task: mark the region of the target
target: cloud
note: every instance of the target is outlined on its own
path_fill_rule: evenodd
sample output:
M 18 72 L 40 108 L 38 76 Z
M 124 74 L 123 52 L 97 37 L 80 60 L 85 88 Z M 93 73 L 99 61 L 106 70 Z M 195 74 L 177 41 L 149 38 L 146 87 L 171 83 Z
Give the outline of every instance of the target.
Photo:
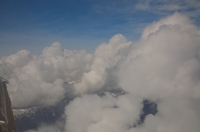
M 165 14 L 166 17 L 166 14 L 177 11 L 187 14 L 194 17 L 195 16 L 199 16 L 200 11 L 199 13 L 200 2 L 197 0 L 177 0 L 173 1 L 163 0 L 143 0 L 141 1 L 137 1 L 137 2 L 134 7 L 135 7 L 136 10 L 141 11 L 146 11 L 157 14 Z
M 121 87 L 125 90 L 132 93 L 136 93 L 140 92 L 144 96 L 151 96 L 155 94 L 162 96 L 166 96 L 169 92 L 169 95 L 173 94 L 175 95 L 179 92 L 186 94 L 191 90 L 196 94 L 200 92 L 196 89 L 195 91 L 195 84 L 198 84 L 199 78 L 195 73 L 199 73 L 199 52 L 200 48 L 199 41 L 200 43 L 199 34 L 199 29 L 193 25 L 191 23 L 186 17 L 176 13 L 172 15 L 157 22 L 153 23 L 145 28 L 143 33 L 142 38 L 138 43 L 138 47 L 133 47 L 130 51 L 130 53 L 125 62 L 122 66 L 120 73 L 121 83 Z M 187 80 L 187 85 L 182 85 L 181 82 L 185 82 Z M 144 88 L 146 90 L 140 90 Z M 164 95 L 160 94 L 164 92 Z M 186 80 L 183 81 L 184 77 Z
M 65 131 L 70 132 L 108 132 L 112 131 L 121 132 L 169 132 L 189 132 L 187 131 L 199 132 L 200 128 L 200 115 L 199 117 L 200 104 L 200 30 L 188 16 L 178 13 L 173 14 L 152 23 L 145 27 L 141 35 L 141 39 L 136 42 L 128 41 L 123 35 L 118 34 L 111 38 L 109 42 L 99 45 L 93 54 L 83 50 L 79 51 L 74 51 L 63 49 L 59 43 L 54 43 L 49 47 L 45 48 L 40 56 L 31 55 L 28 51 L 21 51 L 12 56 L 4 57 L 4 60 L 7 64 L 15 73 L 24 85 L 37 100 L 41 104 L 53 104 L 59 100 L 67 91 L 71 91 L 77 97 L 67 105 L 65 110 L 66 120 Z M 26 106 L 29 104 L 37 104 L 34 99 L 26 96 L 27 102 L 22 101 L 21 95 L 25 96 L 30 95 L 26 91 L 21 89 L 21 85 L 11 73 L 9 73 L 11 83 L 7 86 L 11 88 L 9 92 L 14 106 Z M 157 112 L 155 115 L 149 114 L 141 124 L 138 123 L 143 107 L 143 100 L 148 100 L 157 104 Z M 114 88 L 121 88 L 126 94 L 115 96 L 110 93 Z M 101 90 L 106 93 L 100 96 L 96 94 Z M 19 92 L 16 94 L 17 88 Z M 42 132 L 42 129 L 37 130 Z
M 138 102 L 139 101 L 130 99 L 132 97 L 126 96 L 120 96 L 119 98 L 115 98 L 108 93 L 106 93 L 106 95 L 102 97 L 100 97 L 97 95 L 85 95 L 81 97 L 77 98 L 70 103 L 66 108 L 65 114 L 67 115 L 66 130 L 66 131 L 73 132 L 77 131 L 82 132 L 103 132 L 114 131 L 114 130 L 118 132 L 126 130 L 126 129 L 131 127 L 134 125 L 134 121 L 139 118 L 140 110 L 142 107 L 141 103 L 138 106 Z
M 154 33 L 158 31 L 160 28 L 164 28 L 164 26 L 176 26 L 182 29 L 183 30 L 187 31 L 196 32 L 196 34 L 199 34 L 199 30 L 198 32 L 197 28 L 192 22 L 188 16 L 181 14 L 177 12 L 175 13 L 173 14 L 175 15 L 164 17 L 166 18 L 162 19 L 158 22 L 154 22 L 145 27 L 142 33 L 141 37 L 142 39 L 146 39 L 149 35 Z
M 10 83 L 8 85 L 11 99 L 14 107 L 22 107 L 32 105 L 50 105 L 54 104 L 61 99 L 64 94 L 69 91 L 69 87 L 63 87 L 64 83 L 78 80 L 82 77 L 83 73 L 89 71 L 91 64 L 93 60 L 93 55 L 85 50 L 74 51 L 63 49 L 59 43 L 55 42 L 49 47 L 45 48 L 40 56 L 31 55 L 29 51 L 24 50 L 20 51 L 13 55 L 6 57 L 2 59 L 7 65 L 9 69 L 4 65 L 2 63 L 3 68 L 2 73 L 7 73 Z M 13 73 L 10 71 L 12 69 Z
M 128 42 L 124 36 L 120 34 L 113 36 L 108 43 L 104 43 L 97 47 L 94 53 L 90 53 L 84 50 L 76 51 L 68 50 L 62 48 L 61 44 L 57 42 L 53 43 L 50 47 L 45 48 L 40 56 L 31 55 L 29 51 L 25 50 L 21 50 L 15 54 L 5 57 L 2 59 L 5 64 L 9 67 L 7 67 L 2 63 L 3 68 L 1 72 L 8 78 L 10 83 L 8 85 L 11 98 L 14 107 L 24 107 L 36 105 L 53 105 L 63 97 L 63 95 L 70 91 L 76 95 L 78 95 L 89 92 L 94 92 L 103 88 L 111 87 L 115 87 L 115 81 L 113 71 L 120 61 L 126 56 L 128 49 L 132 42 Z
M 126 55 L 131 42 L 128 42 L 125 37 L 120 34 L 118 34 L 116 35 L 110 39 L 109 43 L 104 43 L 102 44 L 98 47 L 97 48 L 94 53 L 94 60 L 91 66 L 91 70 L 88 72 L 83 74 L 83 76 L 80 81 L 81 82 L 74 84 L 75 94 L 82 94 L 87 92 L 90 91 L 92 92 L 97 90 L 103 88 L 106 83 L 106 82 L 108 79 L 108 69 L 111 69 L 117 65 Z
M 170 13 L 177 11 L 184 13 L 187 13 L 191 15 L 199 15 L 199 10 L 200 4 L 199 0 L 176 0 L 172 1 L 166 0 L 137 0 L 133 1 L 131 0 L 127 0 L 121 1 L 118 0 L 114 1 L 110 1 L 103 4 L 98 4 L 94 6 L 94 11 L 100 14 L 106 11 L 109 13 L 113 13 L 114 12 L 120 14 L 133 14 L 138 12 L 136 11 L 148 11 L 148 13 L 159 14 L 166 14 L 163 16 L 165 16 Z
M 118 85 L 127 93 L 116 98 L 112 97 L 108 92 L 105 96 L 91 95 L 84 95 L 73 100 L 66 108 L 66 131 L 71 132 L 108 132 L 112 131 L 135 132 L 144 132 L 148 131 L 153 132 L 186 132 L 191 131 L 198 132 L 200 128 L 199 124 L 200 120 L 199 112 L 200 108 L 200 75 L 200 41 L 199 28 L 195 26 L 187 16 L 177 13 L 162 19 L 147 26 L 144 30 L 141 38 L 138 42 L 132 43 L 125 57 L 118 63 L 116 63 L 117 67 L 116 72 Z M 150 100 L 156 103 L 158 112 L 154 115 L 147 115 L 143 123 L 137 125 L 137 121 L 139 120 L 143 105 L 141 104 L 145 100 Z

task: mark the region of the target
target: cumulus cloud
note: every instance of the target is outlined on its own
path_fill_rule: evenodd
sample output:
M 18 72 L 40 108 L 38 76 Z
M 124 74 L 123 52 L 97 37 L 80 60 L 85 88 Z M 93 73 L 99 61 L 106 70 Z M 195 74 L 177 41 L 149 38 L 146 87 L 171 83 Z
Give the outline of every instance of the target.
M 120 80 L 120 84 L 124 90 L 128 91 L 128 92 L 146 97 L 146 98 L 153 97 L 152 95 L 161 96 L 176 95 L 180 95 L 177 93 L 181 93 L 181 96 L 190 94 L 191 97 L 195 97 L 200 91 L 196 88 L 200 80 L 199 76 L 199 56 L 200 46 L 199 29 L 196 27 L 191 25 L 191 21 L 188 21 L 185 16 L 175 13 L 174 15 L 170 16 L 150 25 L 145 28 L 143 33 L 145 37 L 142 38 L 138 43 L 138 47 L 134 47 L 130 49 L 130 54 L 128 55 L 124 64 L 122 64 L 121 69 L 119 73 Z M 181 19 L 181 24 L 179 20 L 173 20 L 174 19 Z M 174 25 L 170 22 L 174 21 Z M 163 21 L 166 23 L 163 25 Z M 169 19 L 173 19 L 169 21 Z
M 186 132 L 191 131 L 198 132 L 200 128 L 199 124 L 200 120 L 199 112 L 200 108 L 200 60 L 200 31 L 187 16 L 177 13 L 174 14 L 149 25 L 145 28 L 139 41 L 132 44 L 127 54 L 121 62 L 117 64 L 117 78 L 118 84 L 127 94 L 115 98 L 108 94 L 102 97 L 95 95 L 84 95 L 72 101 L 66 108 L 65 112 L 67 117 L 66 126 L 66 131 L 71 132 L 108 132 L 112 131 L 135 132 L 144 132 L 148 131 L 153 132 Z M 142 102 L 145 100 L 151 100 L 157 104 L 157 111 L 156 115 L 147 115 L 143 123 L 137 125 L 143 105 Z
M 74 51 L 63 49 L 59 43 L 55 42 L 49 47 L 45 48 L 40 56 L 31 55 L 29 51 L 24 50 L 20 51 L 13 55 L 6 57 L 2 58 L 3 62 L 9 67 L 7 67 L 1 62 L 2 67 L 1 72 L 8 78 L 10 83 L 8 84 L 10 96 L 14 107 L 22 107 L 32 105 L 45 105 L 43 104 L 50 105 L 55 104 L 69 89 L 69 85 L 66 87 L 64 87 L 64 83 L 78 80 L 82 77 L 84 72 L 90 71 L 93 60 L 93 54 L 83 50 L 78 51 Z
M 20 107 L 34 105 L 50 105 L 54 104 L 61 99 L 64 94 L 69 91 L 76 95 L 80 95 L 84 93 L 90 92 L 94 92 L 100 89 L 108 87 L 114 87 L 115 83 L 114 75 L 112 74 L 114 69 L 122 59 L 124 59 L 127 53 L 128 49 L 132 42 L 128 42 L 124 36 L 120 34 L 113 36 L 108 43 L 104 43 L 97 47 L 94 53 L 90 53 L 84 50 L 74 51 L 61 48 L 63 47 L 57 42 L 53 43 L 50 47 L 46 47 L 40 56 L 31 55 L 29 51 L 24 50 L 20 51 L 15 54 L 5 57 L 1 60 L 7 65 L 5 65 L 1 62 L 3 69 L 0 69 L 4 76 L 5 76 L 9 79 L 10 83 L 8 85 L 11 98 L 14 107 Z
M 179 13 L 174 14 L 153 23 L 144 28 L 141 39 L 136 42 L 127 41 L 123 35 L 118 34 L 111 38 L 108 43 L 104 43 L 98 46 L 93 54 L 83 50 L 79 51 L 74 51 L 63 49 L 59 43 L 54 43 L 49 47 L 45 48 L 40 56 L 35 56 L 24 50 L 10 56 L 4 58 L 5 61 L 40 104 L 53 104 L 57 101 L 69 90 L 75 95 L 79 95 L 65 108 L 66 120 L 65 131 L 70 132 L 109 132 L 113 131 L 120 132 L 170 132 L 186 132 L 191 131 L 196 132 L 200 132 L 200 116 L 199 114 L 200 106 L 200 29 L 192 21 L 189 17 Z M 35 99 L 26 96 L 27 104 L 19 98 L 21 95 L 25 96 L 29 95 L 22 89 L 18 89 L 21 85 L 10 72 L 10 83 L 8 87 L 11 87 L 10 93 L 14 106 L 25 106 L 28 104 L 36 104 Z M 155 115 L 149 114 L 142 123 L 138 123 L 142 112 L 144 100 L 149 100 L 157 104 L 157 112 Z M 125 91 L 125 94 L 117 96 L 108 92 L 100 96 L 94 93 L 103 89 L 108 91 L 117 87 Z M 37 131 L 44 131 L 42 128 Z M 17 89 L 20 92 L 16 93 Z
M 128 42 L 125 37 L 120 34 L 118 34 L 116 35 L 110 39 L 109 43 L 104 43 L 102 44 L 98 47 L 97 48 L 94 53 L 94 60 L 91 66 L 91 70 L 89 72 L 85 72 L 79 83 L 74 84 L 75 94 L 81 94 L 85 93 L 89 91 L 91 92 L 96 91 L 99 89 L 103 88 L 106 83 L 106 82 L 108 79 L 108 70 L 113 68 L 113 67 L 117 66 L 120 61 L 126 56 L 128 49 L 131 44 L 131 42 Z
M 140 105 L 140 100 L 132 100 L 130 96 L 120 96 L 119 98 L 115 98 L 108 93 L 106 93 L 106 95 L 102 97 L 100 97 L 97 95 L 86 95 L 77 98 L 66 107 L 66 111 L 65 112 L 67 116 L 66 129 L 66 131 L 73 132 L 101 132 L 114 131 L 120 132 L 132 127 L 137 119 L 139 119 L 140 110 L 142 107 L 141 103 Z
M 173 27 L 173 26 L 181 29 L 182 30 L 193 33 L 199 34 L 199 30 L 198 32 L 197 28 L 190 19 L 190 18 L 185 15 L 181 14 L 177 12 L 175 13 L 171 16 L 167 16 L 166 18 L 159 20 L 159 22 L 154 22 L 151 24 L 145 27 L 142 33 L 141 38 L 143 39 L 147 39 L 147 37 L 156 32 L 160 29 L 165 27 L 166 26 L 174 28 Z

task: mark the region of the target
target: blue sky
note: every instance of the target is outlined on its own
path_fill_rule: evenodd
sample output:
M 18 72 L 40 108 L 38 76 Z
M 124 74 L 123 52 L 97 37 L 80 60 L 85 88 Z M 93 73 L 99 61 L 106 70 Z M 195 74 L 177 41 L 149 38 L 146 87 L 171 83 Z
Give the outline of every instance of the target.
M 135 41 L 139 39 L 143 28 L 148 24 L 154 21 L 171 14 L 176 11 L 189 15 L 197 25 L 199 25 L 200 11 L 200 4 L 199 0 L 176 0 L 172 1 L 164 0 L 31 0 L 0 0 L 0 55 L 8 55 L 13 54 L 22 49 L 30 50 L 32 54 L 40 54 L 44 48 L 50 45 L 54 42 L 60 42 L 64 48 L 75 50 L 85 49 L 92 52 L 101 42 L 106 42 L 114 35 L 120 33 L 124 35 L 129 40 Z

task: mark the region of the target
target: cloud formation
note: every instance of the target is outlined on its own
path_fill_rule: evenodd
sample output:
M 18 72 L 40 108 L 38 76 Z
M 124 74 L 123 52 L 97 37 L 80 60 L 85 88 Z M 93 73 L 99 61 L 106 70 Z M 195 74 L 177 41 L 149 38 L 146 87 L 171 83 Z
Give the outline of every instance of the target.
M 128 49 L 132 42 L 128 42 L 125 37 L 120 34 L 118 34 L 116 35 L 110 39 L 109 43 L 104 43 L 102 44 L 98 47 L 97 48 L 94 53 L 94 60 L 91 66 L 91 70 L 88 72 L 83 74 L 83 77 L 82 77 L 80 82 L 75 84 L 74 86 L 75 92 L 75 94 L 81 94 L 91 91 L 91 92 L 96 91 L 104 87 L 104 86 L 107 82 L 105 81 L 109 80 L 108 77 L 108 70 L 113 68 L 113 67 L 117 66 L 120 61 L 126 56 Z
M 139 118 L 140 110 L 142 108 L 142 104 L 140 104 L 140 100 L 133 100 L 132 97 L 128 96 L 128 95 L 117 98 L 114 97 L 108 93 L 106 93 L 106 95 L 102 97 L 100 97 L 97 95 L 85 95 L 81 97 L 77 98 L 66 107 L 66 111 L 65 114 L 67 115 L 66 130 L 66 131 L 73 132 L 103 132 L 114 131 L 119 132 L 127 130 L 125 129 L 130 129 Z
M 191 131 L 198 132 L 200 128 L 199 124 L 200 120 L 199 112 L 200 108 L 200 60 L 200 31 L 187 16 L 177 13 L 162 19 L 147 26 L 144 30 L 141 39 L 137 42 L 133 43 L 128 51 L 127 55 L 122 62 L 118 64 L 117 73 L 119 86 L 128 93 L 126 94 L 115 98 L 108 94 L 104 96 L 100 97 L 96 95 L 85 95 L 72 101 L 66 108 L 67 121 L 66 126 L 66 131 L 71 132 L 108 132 L 112 131 L 135 132 L 144 132 L 148 131 L 153 132 L 186 132 Z M 147 99 L 156 103 L 158 113 L 155 115 L 148 115 L 142 125 L 135 125 L 139 119 L 140 113 L 142 109 L 142 101 Z
M 78 51 L 74 51 L 62 49 L 61 44 L 55 42 L 49 47 L 45 48 L 40 56 L 31 55 L 28 51 L 24 50 L 20 51 L 13 55 L 6 57 L 2 59 L 7 65 L 9 69 L 2 63 L 2 69 L 1 73 L 4 73 L 5 77 L 9 77 L 9 83 L 8 85 L 9 89 L 8 89 L 11 95 L 11 99 L 14 107 L 20 107 L 32 105 L 51 105 L 55 103 L 65 94 L 69 87 L 64 87 L 63 84 L 68 82 L 75 81 L 79 80 L 83 73 L 89 71 L 91 64 L 93 61 L 93 55 L 85 50 Z M 10 71 L 12 69 L 13 73 Z
M 120 132 L 170 132 L 186 132 L 191 131 L 196 132 L 200 132 L 200 117 L 199 113 L 200 107 L 200 29 L 192 21 L 188 16 L 178 13 L 174 14 L 148 25 L 142 32 L 141 39 L 136 42 L 127 41 L 123 35 L 118 34 L 111 38 L 108 43 L 104 43 L 98 46 L 93 54 L 83 50 L 79 51 L 72 51 L 63 49 L 59 43 L 55 43 L 44 49 L 42 54 L 37 57 L 24 50 L 10 56 L 4 58 L 5 61 L 40 104 L 53 104 L 57 101 L 69 90 L 77 97 L 67 105 L 65 110 L 66 120 L 65 131 L 70 132 L 109 132 L 113 131 Z M 154 115 L 148 114 L 143 123 L 138 124 L 143 106 L 143 100 L 149 100 L 157 104 L 157 113 Z M 19 99 L 20 95 L 15 93 L 16 89 L 14 86 L 21 87 L 13 75 L 9 74 L 11 83 L 9 84 L 11 97 L 14 106 L 26 106 L 27 104 L 22 102 L 22 99 Z M 101 90 L 106 91 L 120 87 L 126 93 L 117 97 L 107 92 L 102 97 L 94 93 Z M 35 100 L 27 97 L 28 104 L 36 104 Z M 22 95 L 27 96 L 24 90 L 19 90 Z

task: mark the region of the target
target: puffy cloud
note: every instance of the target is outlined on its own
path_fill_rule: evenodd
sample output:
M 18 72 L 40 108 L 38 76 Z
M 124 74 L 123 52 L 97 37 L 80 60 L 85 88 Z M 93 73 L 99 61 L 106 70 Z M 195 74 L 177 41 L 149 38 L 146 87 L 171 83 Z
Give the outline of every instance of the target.
M 8 78 L 12 75 L 12 72 L 10 71 L 15 71 L 16 75 L 20 74 L 19 73 L 19 69 L 24 66 L 26 65 L 36 57 L 37 56 L 32 56 L 29 51 L 25 50 L 22 50 L 20 51 L 15 54 L 11 55 L 7 57 L 1 57 L 1 61 L 0 62 L 1 68 L 0 70 L 3 77 Z M 9 70 L 6 66 L 6 64 L 9 68 Z
M 185 16 L 178 13 L 176 13 L 146 27 L 144 30 L 142 38 L 138 43 L 138 47 L 131 48 L 130 52 L 125 62 L 121 67 L 119 74 L 120 80 L 120 86 L 126 91 L 136 98 L 150 99 L 151 100 L 158 101 L 158 113 L 156 116 L 148 115 L 143 126 L 140 131 L 154 131 L 161 132 L 170 131 L 175 132 L 192 131 L 196 132 L 200 130 L 199 124 L 200 120 L 198 113 L 199 108 L 194 108 L 193 106 L 200 98 L 200 61 L 199 57 L 200 47 L 200 41 L 199 28 L 192 24 L 191 20 Z
M 198 29 L 197 31 L 197 28 L 192 22 L 188 16 L 181 14 L 177 12 L 172 15 L 162 19 L 158 22 L 154 22 L 151 24 L 145 27 L 141 36 L 143 40 L 144 39 L 145 39 L 152 34 L 156 32 L 161 28 L 165 28 L 165 26 L 169 28 L 170 27 L 176 27 L 181 29 L 179 30 L 183 30 L 188 32 L 200 34 L 199 31 Z
M 20 107 L 34 105 L 41 105 L 45 104 L 50 105 L 54 104 L 68 91 L 78 95 L 89 92 L 93 92 L 98 90 L 115 84 L 112 73 L 112 69 L 118 65 L 118 64 L 126 55 L 131 42 L 128 42 L 125 37 L 120 34 L 113 36 L 108 43 L 103 43 L 96 49 L 94 53 L 90 53 L 84 50 L 77 51 L 67 50 L 62 48 L 61 44 L 57 42 L 53 43 L 50 47 L 45 48 L 40 56 L 31 55 L 29 51 L 22 50 L 15 54 L 4 58 L 3 62 L 4 61 L 7 65 L 14 73 L 10 72 L 7 67 L 3 67 L 7 74 L 8 73 L 10 84 L 8 84 L 9 90 L 14 107 Z M 68 82 L 68 85 L 65 84 Z M 77 83 L 70 83 L 75 82 Z
M 200 129 L 200 118 L 199 113 L 200 107 L 200 53 L 200 31 L 187 16 L 177 13 L 162 19 L 147 26 L 144 30 L 141 39 L 137 42 L 133 43 L 120 63 L 116 63 L 117 80 L 118 84 L 127 94 L 115 98 L 107 94 L 104 96 L 100 97 L 96 95 L 85 95 L 74 100 L 66 107 L 66 132 L 89 132 L 93 131 L 102 132 L 118 131 L 129 132 L 144 132 L 148 131 L 153 132 L 186 132 L 191 131 L 198 132 Z M 137 124 L 142 108 L 142 101 L 147 99 L 157 103 L 157 115 L 148 115 L 142 124 Z M 109 63 L 108 59 L 106 62 Z
M 141 39 L 138 43 L 138 47 L 134 47 L 130 49 L 130 53 L 127 57 L 125 63 L 121 67 L 119 74 L 121 87 L 128 92 L 132 93 L 133 95 L 140 96 L 148 98 L 155 97 L 159 97 L 177 95 L 182 94 L 179 96 L 186 95 L 193 97 L 200 92 L 196 87 L 198 87 L 200 78 L 199 75 L 199 69 L 200 63 L 199 58 L 200 44 L 199 29 L 195 28 L 193 30 L 185 27 L 196 27 L 191 25 L 191 21 L 186 20 L 184 23 L 182 20 L 180 25 L 179 22 L 173 19 L 179 19 L 184 20 L 186 17 L 176 13 L 175 14 L 153 24 L 144 29 L 144 34 L 146 31 L 146 29 L 152 29 L 153 33 L 150 33 L 147 38 Z M 163 21 L 165 21 L 165 26 L 162 26 Z M 171 21 L 176 22 L 171 26 Z
M 98 46 L 93 54 L 85 51 L 74 51 L 62 49 L 60 43 L 55 43 L 44 49 L 42 55 L 38 56 L 32 56 L 28 51 L 21 51 L 14 55 L 3 58 L 11 69 L 12 68 L 24 85 L 36 99 L 41 104 L 53 104 L 60 99 L 67 90 L 72 89 L 74 94 L 81 96 L 76 98 L 67 106 L 65 111 L 66 117 L 66 123 L 65 130 L 68 132 L 108 132 L 112 131 L 135 132 L 168 132 L 186 132 L 191 131 L 196 132 L 200 132 L 200 115 L 198 114 L 200 109 L 200 30 L 188 17 L 179 13 L 175 13 L 149 25 L 144 29 L 140 40 L 136 42 L 130 42 L 122 35 L 118 34 L 111 38 L 108 43 L 104 43 Z M 9 88 L 11 87 L 10 93 L 12 101 L 15 106 L 27 106 L 27 104 L 36 104 L 35 99 L 30 99 L 30 97 L 26 97 L 27 103 L 23 103 L 19 97 L 28 95 L 25 90 L 19 89 L 21 85 L 11 73 Z M 144 100 L 149 100 L 157 103 L 157 111 L 156 115 L 147 115 L 143 123 L 138 124 L 142 110 Z M 109 90 L 116 87 L 120 88 L 127 93 L 114 98 L 108 92 L 103 96 L 99 96 L 93 93 L 103 90 Z M 15 93 L 14 86 L 17 86 L 19 93 Z M 73 83 L 65 84 L 74 81 Z
M 13 55 L 3 58 L 3 60 L 7 65 L 13 72 L 13 74 L 4 64 L 3 70 L 8 74 L 10 83 L 8 85 L 11 99 L 14 107 L 21 107 L 33 105 L 41 105 L 45 104 L 50 105 L 54 104 L 72 87 L 68 85 L 64 85 L 64 83 L 80 80 L 84 72 L 88 72 L 91 68 L 91 65 L 93 61 L 93 54 L 83 50 L 78 51 L 74 51 L 63 49 L 59 43 L 55 42 L 50 47 L 46 47 L 43 51 L 41 55 L 37 57 L 38 56 L 31 55 L 28 51 L 24 50 L 20 51 Z M 4 73 L 3 71 L 0 72 Z
M 97 95 L 85 95 L 81 97 L 79 97 L 74 100 L 66 107 L 66 111 L 65 112 L 67 116 L 66 129 L 66 131 L 73 132 L 105 132 L 114 131 L 120 132 L 132 127 L 137 119 L 139 119 L 140 110 L 142 106 L 139 101 L 140 100 L 132 100 L 131 97 L 127 96 L 120 96 L 119 98 L 115 98 L 108 93 L 106 93 L 106 95 L 102 97 L 100 97 Z
M 79 83 L 74 84 L 75 94 L 81 94 L 85 93 L 89 91 L 90 92 L 96 91 L 104 87 L 104 86 L 107 82 L 108 78 L 108 70 L 113 68 L 113 67 L 117 66 L 120 61 L 126 56 L 128 49 L 132 42 L 128 42 L 125 37 L 120 34 L 118 34 L 116 35 L 110 39 L 109 43 L 104 43 L 99 46 L 95 51 L 94 56 L 94 60 L 91 66 L 91 70 L 89 72 L 85 72 Z
M 11 77 L 9 87 L 13 87 L 10 91 L 14 106 L 18 107 L 25 106 L 29 104 L 33 105 L 38 104 L 53 104 L 59 100 L 66 92 L 69 88 L 73 87 L 72 92 L 79 95 L 84 93 L 96 91 L 103 88 L 107 84 L 109 83 L 111 74 L 109 70 L 116 66 L 126 55 L 131 42 L 128 42 L 125 37 L 119 34 L 111 38 L 109 42 L 102 44 L 98 47 L 94 53 L 89 53 L 83 50 L 79 51 L 74 51 L 62 49 L 61 44 L 55 42 L 49 47 L 45 48 L 40 56 L 32 56 L 29 52 L 23 56 L 16 57 L 18 53 L 14 55 L 6 57 L 6 62 L 10 68 L 12 63 L 12 70 L 18 75 L 19 80 L 14 76 Z M 27 63 L 23 65 L 17 65 L 14 60 L 8 58 L 21 58 L 17 60 L 25 61 L 30 56 L 31 58 Z M 64 85 L 68 87 L 67 89 L 62 85 L 66 82 L 71 82 L 73 81 L 77 82 L 72 86 Z M 26 101 L 22 101 L 25 97 Z M 21 63 L 16 60 L 19 64 Z M 30 94 L 32 95 L 30 99 Z

